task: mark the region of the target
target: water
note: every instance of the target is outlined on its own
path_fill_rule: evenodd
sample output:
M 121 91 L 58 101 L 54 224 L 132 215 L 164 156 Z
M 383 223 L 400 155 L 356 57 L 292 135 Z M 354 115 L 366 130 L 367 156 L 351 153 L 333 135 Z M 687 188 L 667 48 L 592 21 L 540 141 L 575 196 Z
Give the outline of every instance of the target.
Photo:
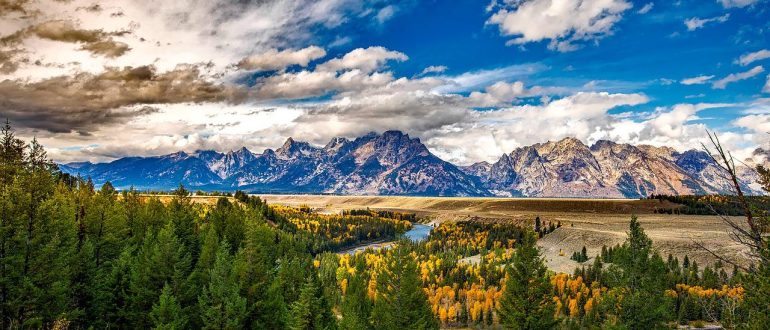
M 411 229 L 405 233 L 404 232 L 404 237 L 408 238 L 414 242 L 419 242 L 427 239 L 431 232 L 433 227 L 429 225 L 419 224 L 414 223 Z M 378 249 L 384 248 L 386 249 L 393 245 L 392 240 L 387 242 L 382 242 L 374 243 L 344 251 L 339 253 L 346 254 L 354 254 L 357 252 L 366 250 L 367 248 Z
M 415 223 L 409 231 L 404 234 L 405 237 L 415 242 L 419 242 L 427 239 L 431 232 L 433 228 L 432 226 L 421 224 L 417 224 Z

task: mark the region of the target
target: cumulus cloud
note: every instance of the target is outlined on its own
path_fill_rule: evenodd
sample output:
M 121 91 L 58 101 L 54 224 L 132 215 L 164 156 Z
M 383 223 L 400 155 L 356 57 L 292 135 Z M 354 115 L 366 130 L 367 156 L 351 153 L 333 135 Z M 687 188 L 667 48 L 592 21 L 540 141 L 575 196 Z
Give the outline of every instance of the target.
M 40 60 L 20 64 L 12 77 L 5 76 L 0 78 L 26 78 L 36 80 L 82 71 L 97 73 L 105 66 L 139 66 L 152 64 L 162 71 L 171 70 L 179 64 L 211 63 L 217 71 L 228 75 L 228 68 L 251 55 L 267 52 L 272 49 L 300 49 L 308 45 L 315 32 L 335 28 L 352 19 L 373 19 L 375 14 L 360 0 L 233 1 L 225 0 L 200 1 L 196 0 L 164 1 L 139 0 L 135 1 L 115 0 L 99 3 L 101 10 L 85 10 L 94 4 L 94 0 L 48 0 L 22 1 L 2 1 L 0 12 L 7 12 L 12 19 L 4 19 L 0 26 L 3 34 L 12 37 L 15 48 L 20 49 Z M 7 40 L 0 40 L 0 50 L 8 52 Z M 60 42 L 77 43 L 78 47 L 61 47 Z M 377 5 L 384 6 L 391 0 L 377 0 Z
M 761 66 L 757 66 L 747 71 L 743 72 L 730 74 L 727 76 L 712 83 L 712 88 L 717 89 L 724 89 L 728 84 L 748 79 L 756 76 L 764 72 L 764 68 Z
M 729 18 L 731 14 L 728 13 L 721 16 L 709 18 L 697 18 L 697 17 L 686 19 L 684 23 L 689 31 L 694 31 L 698 29 L 703 28 L 706 24 L 715 23 L 725 23 Z
M 527 89 L 522 81 L 517 81 L 512 83 L 508 83 L 504 81 L 499 81 L 486 87 L 484 92 L 474 91 L 470 93 L 468 98 L 474 106 L 481 107 L 489 107 L 510 105 L 515 100 L 522 98 L 537 96 L 543 96 L 548 97 L 553 94 L 557 95 L 562 94 L 567 90 L 557 87 L 548 87 L 534 86 Z
M 758 51 L 745 54 L 739 57 L 736 61 L 739 65 L 745 66 L 750 64 L 756 61 L 764 60 L 765 59 L 770 58 L 770 50 L 764 49 Z
M 151 65 L 142 67 L 108 68 L 100 74 L 80 73 L 70 76 L 60 76 L 36 82 L 13 81 L 7 80 L 0 82 L 0 93 L 3 97 L 0 107 L 0 114 L 5 117 L 24 127 L 55 132 L 77 132 L 81 134 L 88 134 L 100 125 L 118 122 L 130 117 L 145 115 L 153 109 L 144 105 L 192 102 L 236 101 L 242 98 L 241 91 L 211 81 L 201 74 L 199 66 L 181 66 L 171 71 L 159 73 Z
M 245 70 L 266 71 L 279 71 L 293 65 L 298 65 L 305 68 L 312 61 L 326 56 L 326 50 L 317 46 L 310 46 L 299 50 L 291 49 L 280 50 L 275 49 L 271 49 L 263 53 L 252 55 L 243 59 L 238 63 L 238 67 Z
M 564 51 L 574 50 L 578 41 L 592 40 L 601 38 L 612 33 L 613 26 L 622 19 L 622 13 L 631 8 L 632 4 L 624 0 L 596 0 L 574 1 L 543 0 L 523 1 L 506 1 L 496 6 L 494 14 L 488 19 L 487 24 L 498 25 L 502 35 L 515 37 L 508 43 L 513 44 L 522 44 L 550 39 L 549 48 Z
M 77 26 L 76 23 L 68 20 L 51 20 L 19 30 L 14 33 L 4 37 L 0 41 L 0 45 L 7 47 L 17 47 L 27 38 L 33 36 L 43 39 L 60 42 L 82 44 L 80 50 L 88 51 L 95 55 L 100 55 L 112 58 L 121 56 L 131 49 L 126 43 L 120 42 L 113 40 L 113 36 L 122 36 L 128 34 L 128 31 L 124 31 L 106 32 L 101 29 L 83 29 Z
M 684 79 L 680 81 L 681 84 L 686 85 L 693 85 L 704 84 L 706 83 L 713 78 L 714 78 L 714 75 L 701 75 L 696 77 L 688 78 Z
M 0 22 L 7 36 L 0 41 L 0 116 L 11 118 L 25 136 L 37 135 L 58 161 L 105 160 L 132 155 L 154 155 L 202 149 L 231 150 L 245 146 L 257 152 L 278 146 L 288 136 L 322 145 L 334 136 L 356 137 L 371 131 L 399 129 L 422 138 L 431 150 L 447 160 L 465 164 L 481 160 L 493 160 L 516 147 L 571 136 L 590 143 L 599 139 L 687 147 L 697 142 L 705 130 L 696 113 L 703 107 L 683 105 L 646 111 L 647 96 L 600 81 L 576 87 L 531 85 L 539 72 L 551 69 L 535 62 L 448 75 L 444 66 L 432 66 L 412 77 L 401 77 L 389 68 L 409 59 L 405 53 L 375 45 L 327 59 L 325 49 L 311 45 L 326 41 L 327 49 L 347 44 L 357 36 L 338 36 L 334 42 L 314 35 L 318 30 L 335 28 L 362 17 L 367 24 L 387 22 L 400 8 L 385 1 L 367 2 L 355 0 L 178 1 L 112 0 L 95 7 L 92 0 L 0 2 L 0 16 L 27 17 Z M 565 51 L 608 35 L 632 6 L 627 0 L 560 1 L 556 0 L 510 1 L 491 5 L 489 24 L 498 25 L 502 34 L 512 36 L 515 44 L 550 40 L 550 48 Z M 248 74 L 248 86 L 235 84 Z M 646 13 L 653 7 L 648 4 L 636 12 Z
M 107 40 L 84 44 L 81 48 L 83 50 L 85 50 L 97 55 L 100 55 L 112 58 L 121 56 L 130 50 L 130 47 L 125 43 L 112 40 Z
M 317 66 L 317 70 L 324 71 L 360 70 L 361 72 L 368 73 L 381 69 L 389 61 L 405 61 L 409 58 L 404 54 L 397 51 L 392 51 L 380 46 L 374 46 L 372 47 L 355 49 L 349 52 L 342 57 L 330 60 Z
M 275 99 L 279 98 L 300 99 L 323 95 L 327 93 L 356 90 L 362 90 L 381 86 L 394 80 L 392 73 L 383 73 L 377 72 L 369 73 L 356 69 L 339 73 L 331 71 L 304 71 L 275 75 L 262 80 L 255 86 L 253 95 L 261 99 Z
M 27 15 L 31 14 L 30 10 L 27 6 L 30 0 L 5 0 L 0 2 L 0 17 L 8 16 L 12 14 Z

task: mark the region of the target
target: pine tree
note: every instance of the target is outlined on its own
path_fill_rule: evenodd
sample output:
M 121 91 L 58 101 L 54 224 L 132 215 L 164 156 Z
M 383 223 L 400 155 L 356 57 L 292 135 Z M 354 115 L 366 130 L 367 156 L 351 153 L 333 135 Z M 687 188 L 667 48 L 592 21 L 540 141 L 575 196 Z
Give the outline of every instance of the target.
M 169 223 L 153 237 L 146 238 L 139 251 L 137 257 L 131 268 L 131 274 L 130 284 L 131 298 L 132 324 L 139 327 L 149 327 L 149 319 L 146 315 L 162 288 L 167 283 L 175 288 L 175 292 L 180 292 L 189 273 L 190 263 L 190 257 L 182 243 L 174 234 L 175 230 L 173 224 Z
M 164 330 L 172 330 L 185 329 L 187 321 L 178 302 L 173 294 L 171 287 L 166 283 L 163 288 L 158 302 L 153 305 L 150 313 L 150 317 L 153 325 L 153 329 Z
M 229 253 L 229 245 L 225 242 L 221 242 L 217 251 L 215 261 L 213 267 L 209 272 L 209 282 L 204 288 L 198 299 L 199 310 L 203 329 L 239 329 L 243 327 L 243 323 L 247 315 L 246 303 L 246 299 L 240 296 L 237 279 L 232 269 L 233 261 Z
M 439 323 L 432 313 L 425 293 L 421 288 L 418 268 L 413 256 L 411 256 L 408 249 L 400 246 L 406 242 L 401 242 L 399 246 L 393 249 L 385 267 L 377 276 L 377 291 L 371 317 L 373 328 L 378 330 L 413 329 L 421 330 L 428 329 L 439 329 Z
M 367 296 L 366 280 L 359 272 L 349 277 L 345 296 L 343 298 L 341 307 L 342 319 L 340 323 L 340 328 L 344 330 L 362 330 L 371 329 L 370 318 L 372 307 L 372 303 Z
M 618 287 L 623 287 L 626 291 L 621 300 L 620 321 L 630 329 L 653 329 L 662 327 L 669 318 L 669 301 L 664 297 L 665 283 L 664 277 L 666 266 L 661 256 L 653 251 L 652 242 L 644 232 L 635 215 L 630 221 L 627 241 L 619 248 L 618 256 L 614 262 L 620 269 L 620 282 Z
M 293 303 L 289 312 L 290 316 L 287 328 L 293 330 L 332 330 L 337 328 L 335 319 L 330 306 L 319 285 L 317 275 L 313 274 L 308 279 L 300 291 L 299 299 Z
M 527 232 L 514 254 L 512 263 L 509 270 L 498 313 L 501 325 L 511 329 L 549 329 L 557 325 L 554 319 L 555 307 L 550 294 L 552 289 L 547 274 L 547 269 L 537 248 L 535 234 L 531 232 Z
M 175 230 L 175 234 L 186 248 L 190 256 L 193 263 L 197 262 L 199 254 L 199 243 L 197 234 L 198 230 L 196 219 L 197 217 L 188 191 L 180 184 L 177 190 L 173 191 L 173 197 L 168 206 L 170 218 L 174 225 Z

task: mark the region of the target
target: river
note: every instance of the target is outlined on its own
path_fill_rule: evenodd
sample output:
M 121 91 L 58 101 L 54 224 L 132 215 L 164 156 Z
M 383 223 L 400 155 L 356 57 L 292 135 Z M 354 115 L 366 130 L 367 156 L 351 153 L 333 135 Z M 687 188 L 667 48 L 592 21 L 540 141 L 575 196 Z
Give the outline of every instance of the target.
M 414 223 L 411 229 L 404 234 L 404 238 L 405 237 L 415 242 L 419 242 L 427 239 L 431 232 L 433 227 L 429 225 L 421 224 Z M 369 248 L 375 249 L 388 248 L 395 242 L 391 241 L 387 241 L 385 242 L 378 242 L 365 245 L 361 246 L 351 249 L 340 252 L 338 254 L 354 254 L 357 252 L 365 250 Z

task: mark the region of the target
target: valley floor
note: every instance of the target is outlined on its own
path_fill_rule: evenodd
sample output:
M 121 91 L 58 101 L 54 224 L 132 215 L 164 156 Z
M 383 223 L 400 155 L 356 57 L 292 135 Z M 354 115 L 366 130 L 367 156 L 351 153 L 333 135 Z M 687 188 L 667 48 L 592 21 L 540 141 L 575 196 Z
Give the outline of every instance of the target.
M 439 222 L 473 219 L 486 221 L 531 222 L 536 216 L 547 222 L 561 222 L 562 226 L 538 241 L 547 260 L 548 266 L 555 271 L 571 273 L 579 264 L 569 259 L 572 253 L 586 247 L 590 257 L 600 253 L 602 245 L 612 246 L 623 242 L 631 215 L 637 215 L 644 229 L 664 258 L 670 253 L 682 260 L 685 255 L 703 265 L 717 261 L 710 253 L 698 247 L 697 241 L 720 254 L 742 263 L 747 262 L 746 250 L 729 237 L 729 228 L 716 216 L 654 214 L 655 208 L 671 208 L 673 204 L 656 200 L 604 199 L 495 198 L 465 198 L 374 196 L 281 195 L 261 195 L 268 203 L 292 206 L 306 205 L 322 212 L 336 213 L 344 209 L 357 209 L 366 208 L 417 213 L 428 222 Z

